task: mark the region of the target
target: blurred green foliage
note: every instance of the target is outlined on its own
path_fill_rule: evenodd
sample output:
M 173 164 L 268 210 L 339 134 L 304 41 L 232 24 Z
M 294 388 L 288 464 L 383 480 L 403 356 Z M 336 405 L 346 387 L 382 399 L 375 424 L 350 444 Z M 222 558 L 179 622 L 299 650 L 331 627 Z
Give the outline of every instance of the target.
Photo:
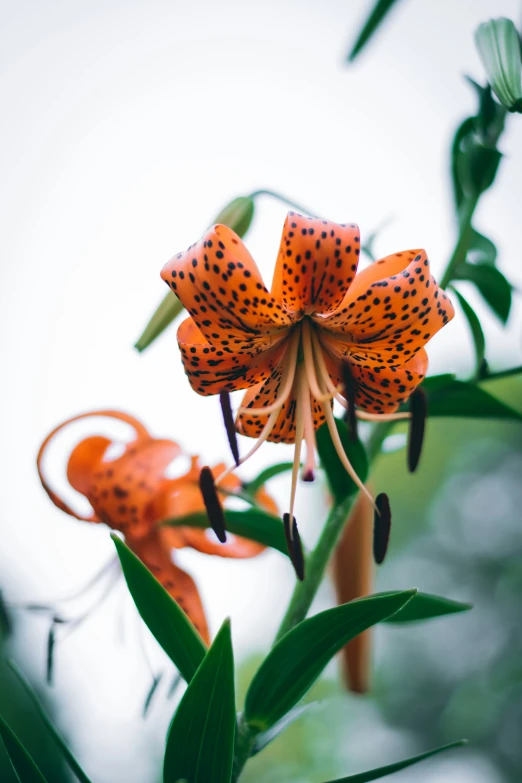
M 480 754 L 491 760 L 507 783 L 518 783 L 522 778 L 522 748 L 518 740 L 522 716 L 522 634 L 520 630 L 520 606 L 522 602 L 522 527 L 520 523 L 522 452 L 522 428 L 509 422 L 437 418 L 428 421 L 426 442 L 418 471 L 413 476 L 405 470 L 405 448 L 380 456 L 374 475 L 376 485 L 389 487 L 394 513 L 393 532 L 388 558 L 377 574 L 377 589 L 383 590 L 408 585 L 475 604 L 473 612 L 406 628 L 380 626 L 377 632 L 373 688 L 367 697 L 343 693 L 335 668 L 330 669 L 307 695 L 305 702 L 329 701 L 311 708 L 248 764 L 242 778 L 247 783 L 313 783 L 398 759 L 403 751 L 415 753 L 465 734 L 471 740 L 468 752 Z M 520 409 L 522 382 L 521 376 L 489 382 L 486 388 L 508 405 Z M 247 660 L 240 670 L 239 693 L 240 705 L 260 658 Z M 376 739 L 382 731 L 386 738 L 385 751 Z

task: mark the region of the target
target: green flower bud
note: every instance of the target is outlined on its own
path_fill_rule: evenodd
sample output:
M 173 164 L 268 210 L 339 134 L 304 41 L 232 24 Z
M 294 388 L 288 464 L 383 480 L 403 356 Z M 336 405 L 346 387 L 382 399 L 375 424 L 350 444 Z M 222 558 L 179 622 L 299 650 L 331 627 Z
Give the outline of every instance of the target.
M 522 113 L 522 74 L 521 43 L 520 38 L 512 21 L 506 18 L 500 18 L 481 24 L 475 34 L 475 41 L 491 87 L 498 99 L 509 111 Z
M 245 196 L 234 198 L 219 214 L 213 222 L 223 224 L 232 229 L 239 237 L 243 237 L 250 227 L 254 214 L 254 201 L 250 196 L 246 197 Z

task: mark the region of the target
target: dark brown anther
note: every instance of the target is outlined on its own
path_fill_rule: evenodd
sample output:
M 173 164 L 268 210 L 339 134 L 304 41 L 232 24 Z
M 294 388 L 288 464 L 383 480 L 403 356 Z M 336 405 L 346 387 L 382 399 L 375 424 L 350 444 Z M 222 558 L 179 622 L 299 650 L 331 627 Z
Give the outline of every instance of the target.
M 421 388 L 417 388 L 412 394 L 409 399 L 409 405 L 411 414 L 408 438 L 407 455 L 407 462 L 409 471 L 414 472 L 418 465 L 422 450 L 427 414 L 427 400 L 425 392 Z
M 375 500 L 375 504 L 376 508 L 374 517 L 373 553 L 376 564 L 380 565 L 384 560 L 387 550 L 389 541 L 391 526 L 391 511 L 389 499 L 386 493 L 380 493 Z
M 46 681 L 48 685 L 52 685 L 53 679 L 55 636 L 55 625 L 54 620 L 50 628 L 47 640 L 46 663 Z
M 283 517 L 285 536 L 288 550 L 297 578 L 302 582 L 305 577 L 305 568 L 303 551 L 300 537 L 297 526 L 295 516 L 292 517 L 292 524 L 290 524 L 290 515 L 286 512 Z
M 199 479 L 199 484 L 205 506 L 210 524 L 220 542 L 225 543 L 227 539 L 224 513 L 217 491 L 212 473 L 209 467 L 206 466 L 202 468 Z
M 303 482 L 314 482 L 315 478 L 315 475 L 313 470 L 307 470 L 303 472 L 301 477 Z
M 239 466 L 239 451 L 235 427 L 234 419 L 231 406 L 229 393 L 226 391 L 221 391 L 219 395 L 223 419 L 230 447 L 236 466 Z
M 344 415 L 344 419 L 348 427 L 351 441 L 356 441 L 358 438 L 356 412 L 355 407 L 356 385 L 355 379 L 352 372 L 350 364 L 347 360 L 342 363 L 342 376 L 344 388 L 344 395 L 347 402 L 347 408 Z

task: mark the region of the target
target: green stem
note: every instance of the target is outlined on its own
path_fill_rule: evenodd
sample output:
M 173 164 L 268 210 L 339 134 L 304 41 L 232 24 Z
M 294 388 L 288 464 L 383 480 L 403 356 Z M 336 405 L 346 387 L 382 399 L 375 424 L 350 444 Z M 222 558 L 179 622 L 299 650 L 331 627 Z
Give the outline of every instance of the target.
M 274 191 L 269 190 L 265 189 L 260 189 L 250 194 L 250 199 L 255 199 L 257 196 L 266 195 L 276 199 L 290 206 L 298 211 L 307 215 L 313 215 L 313 213 L 301 205 L 298 204 L 292 200 Z
M 242 715 L 238 715 L 234 752 L 234 759 L 231 783 L 235 783 L 238 781 L 242 771 L 249 758 L 256 735 L 258 732 L 249 726 L 244 720 Z
M 504 370 L 491 373 L 487 373 L 479 379 L 482 381 L 486 381 L 499 379 L 514 376 L 522 373 L 522 366 L 518 366 L 510 368 Z
M 306 617 L 323 577 L 327 564 L 336 545 L 348 516 L 356 495 L 352 495 L 341 503 L 333 507 L 330 512 L 315 548 L 311 552 L 306 561 L 306 576 L 305 580 L 296 584 L 291 600 L 276 637 L 277 641 Z
M 480 197 L 481 196 L 477 195 L 466 201 L 464 208 L 459 220 L 460 228 L 459 236 L 454 251 L 449 261 L 440 283 L 441 288 L 446 288 L 453 279 L 460 264 L 465 261 L 469 248 L 472 235 L 472 227 L 471 222 Z

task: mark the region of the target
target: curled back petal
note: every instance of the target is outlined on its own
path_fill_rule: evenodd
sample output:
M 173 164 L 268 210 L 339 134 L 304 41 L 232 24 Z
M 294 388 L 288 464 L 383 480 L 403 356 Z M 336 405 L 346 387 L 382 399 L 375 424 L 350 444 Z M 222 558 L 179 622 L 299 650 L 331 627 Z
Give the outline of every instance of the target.
M 341 360 L 348 360 L 355 384 L 355 401 L 357 406 L 371 413 L 392 413 L 405 401 L 424 378 L 427 370 L 428 360 L 426 351 L 422 348 L 403 365 L 388 364 L 387 354 L 381 353 L 372 346 L 360 348 L 354 353 L 354 345 L 349 351 L 347 345 L 329 335 L 326 339 L 323 334 L 321 341 L 324 349 L 325 364 L 334 384 L 341 386 L 342 380 Z
M 169 549 L 164 546 L 159 535 L 159 531 L 153 531 L 148 537 L 135 541 L 131 536 L 126 537 L 126 541 L 131 548 L 185 612 L 190 620 L 205 642 L 208 644 L 210 640 L 207 622 L 201 599 L 198 590 L 194 581 L 188 574 L 173 563 Z
M 255 354 L 268 348 L 281 339 L 292 320 L 284 311 L 282 306 L 267 290 L 255 263 L 241 239 L 230 229 L 223 225 L 217 225 L 209 229 L 202 239 L 169 261 L 161 272 L 161 276 L 178 296 L 198 327 L 209 342 L 225 352 Z
M 43 461 L 48 447 L 57 434 L 74 422 L 92 417 L 102 417 L 116 419 L 130 425 L 134 428 L 137 439 L 148 438 L 149 433 L 141 422 L 128 414 L 114 410 L 98 410 L 77 415 L 60 424 L 49 433 L 41 445 L 37 457 L 37 470 L 43 487 L 54 504 L 63 511 L 78 519 L 93 522 L 100 522 L 101 520 L 96 513 L 84 515 L 77 512 L 56 493 L 52 489 L 44 474 Z M 102 444 L 99 439 L 96 444 L 91 443 L 92 448 L 86 447 L 82 454 L 78 453 L 78 460 L 71 465 L 72 486 L 85 494 L 79 487 L 85 488 L 92 471 L 103 455 Z
M 321 328 L 335 333 L 338 338 L 360 345 L 387 344 L 392 353 L 401 354 L 396 363 L 401 363 L 418 350 L 443 326 L 453 318 L 454 312 L 451 302 L 430 274 L 429 263 L 425 250 L 411 250 L 391 255 L 374 263 L 359 274 L 336 312 L 318 321 Z
M 196 325 L 192 318 L 187 318 L 179 326 L 177 336 L 184 368 L 193 389 L 203 396 L 213 395 L 225 390 L 232 391 L 249 387 L 268 377 L 272 369 L 287 349 L 286 340 L 277 343 L 266 351 L 252 355 L 244 352 L 232 353 L 210 343 Z
M 285 222 L 271 290 L 272 295 L 284 305 L 287 310 L 309 314 L 314 312 L 325 313 L 332 311 L 341 303 L 356 274 L 360 249 L 359 228 L 354 224 L 337 224 L 329 221 L 303 216 L 294 212 L 289 212 Z
M 186 527 L 188 528 L 183 528 L 185 541 L 185 545 L 205 554 L 211 555 L 215 555 L 226 558 L 238 558 L 242 559 L 256 556 L 265 550 L 265 546 L 254 541 L 227 533 L 227 543 L 219 543 L 211 540 L 208 536 L 206 530 Z M 162 528 L 162 537 L 164 530 L 168 531 L 168 528 Z M 165 542 L 169 543 L 168 535 Z

